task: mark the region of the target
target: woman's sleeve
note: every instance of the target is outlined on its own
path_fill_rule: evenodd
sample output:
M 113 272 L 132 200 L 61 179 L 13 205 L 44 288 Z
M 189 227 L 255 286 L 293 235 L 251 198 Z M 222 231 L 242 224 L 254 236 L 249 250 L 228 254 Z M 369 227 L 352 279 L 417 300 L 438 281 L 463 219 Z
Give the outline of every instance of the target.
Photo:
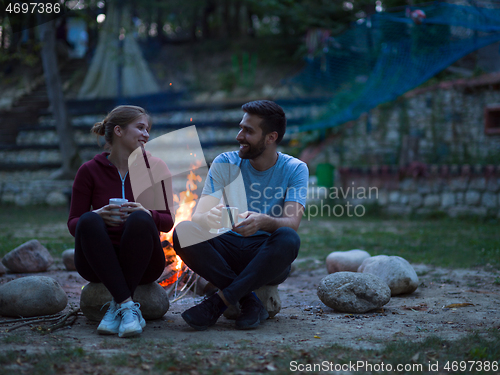
M 67 225 L 70 233 L 75 237 L 76 227 L 79 219 L 84 213 L 89 212 L 91 208 L 92 190 L 93 190 L 91 177 L 87 167 L 84 164 L 78 171 L 75 178 L 72 189 L 70 211 Z

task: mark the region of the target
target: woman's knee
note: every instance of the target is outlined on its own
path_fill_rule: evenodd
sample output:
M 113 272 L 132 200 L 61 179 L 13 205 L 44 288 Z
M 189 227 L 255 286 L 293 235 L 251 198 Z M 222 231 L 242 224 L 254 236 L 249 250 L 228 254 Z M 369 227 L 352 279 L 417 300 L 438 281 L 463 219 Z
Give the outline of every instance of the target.
M 86 212 L 79 218 L 76 229 L 77 234 L 78 233 L 90 231 L 88 232 L 94 232 L 100 229 L 105 228 L 104 220 L 97 214 L 93 212 Z

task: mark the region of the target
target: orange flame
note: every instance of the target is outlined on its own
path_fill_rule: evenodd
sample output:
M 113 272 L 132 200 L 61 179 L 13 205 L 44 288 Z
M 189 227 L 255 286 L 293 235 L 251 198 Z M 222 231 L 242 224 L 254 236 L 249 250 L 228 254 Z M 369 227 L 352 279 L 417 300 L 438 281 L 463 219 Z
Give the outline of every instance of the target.
M 196 204 L 197 194 L 193 192 L 198 188 L 195 182 L 201 182 L 202 180 L 201 176 L 195 174 L 192 172 L 201 166 L 201 161 L 198 160 L 196 164 L 190 166 L 192 169 L 187 177 L 186 190 L 182 192 L 178 195 L 174 193 L 173 200 L 178 206 L 178 207 L 175 213 L 175 222 L 171 231 L 167 233 L 160 232 L 160 241 L 167 241 L 172 245 L 173 232 L 178 223 L 191 220 L 193 211 Z M 170 285 L 176 281 L 180 276 L 183 265 L 181 258 L 177 255 L 176 256 L 175 265 L 173 265 L 173 269 L 177 271 L 175 274 L 160 283 L 161 286 L 165 287 Z

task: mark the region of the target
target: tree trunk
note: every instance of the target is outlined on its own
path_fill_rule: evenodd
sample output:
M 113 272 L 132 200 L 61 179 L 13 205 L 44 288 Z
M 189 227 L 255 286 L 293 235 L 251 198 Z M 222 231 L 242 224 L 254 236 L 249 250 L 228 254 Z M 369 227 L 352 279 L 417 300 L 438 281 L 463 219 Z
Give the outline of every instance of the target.
M 51 176 L 51 178 L 58 179 L 73 179 L 81 162 L 77 146 L 74 140 L 71 125 L 68 119 L 58 66 L 55 46 L 56 42 L 55 27 L 54 20 L 47 22 L 41 23 L 39 27 L 41 43 L 42 47 L 41 52 L 42 61 L 49 100 L 55 120 L 56 129 L 58 136 L 62 162 L 62 167 Z

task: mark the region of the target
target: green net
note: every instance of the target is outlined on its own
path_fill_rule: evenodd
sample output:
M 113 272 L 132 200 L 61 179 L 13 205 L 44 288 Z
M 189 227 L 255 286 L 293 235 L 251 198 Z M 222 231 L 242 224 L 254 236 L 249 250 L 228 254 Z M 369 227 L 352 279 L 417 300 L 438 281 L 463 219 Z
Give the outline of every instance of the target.
M 331 37 L 323 31 L 313 37 L 313 43 L 320 52 L 313 56 L 309 55 L 306 67 L 297 75 L 291 78 L 289 82 L 311 91 L 333 94 L 333 98 L 329 104 L 327 111 L 315 121 L 291 128 L 292 132 L 332 128 L 357 118 L 362 114 L 382 103 L 394 100 L 402 94 L 420 85 L 460 58 L 480 48 L 500 40 L 500 1 L 480 3 L 470 1 L 463 5 L 458 5 L 440 2 L 406 8 L 400 11 L 376 13 L 355 23 L 349 30 L 335 37 Z

